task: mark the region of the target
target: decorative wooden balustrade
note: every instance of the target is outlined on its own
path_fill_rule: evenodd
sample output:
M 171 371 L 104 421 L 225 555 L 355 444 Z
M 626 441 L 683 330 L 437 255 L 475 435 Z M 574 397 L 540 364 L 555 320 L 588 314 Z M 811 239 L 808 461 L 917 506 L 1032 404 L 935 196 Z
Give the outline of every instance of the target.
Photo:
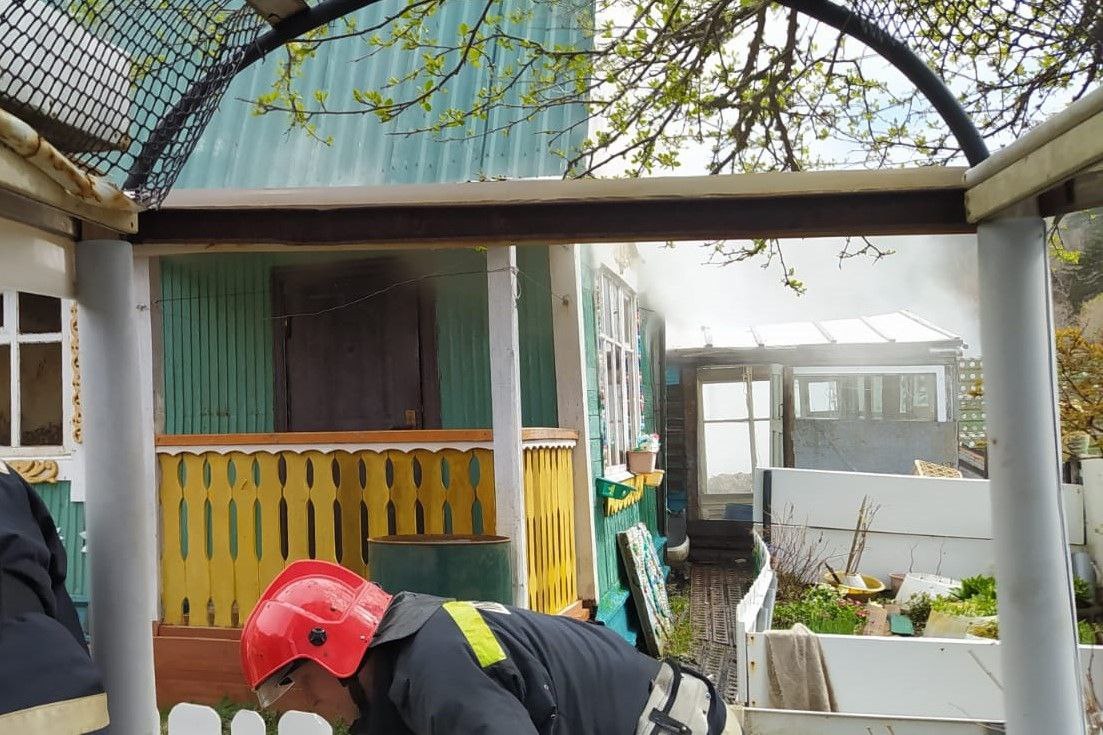
M 367 537 L 398 534 L 492 534 L 496 531 L 492 439 L 489 431 L 414 431 L 215 436 L 159 436 L 158 441 L 163 621 L 168 624 L 225 627 L 240 626 L 266 585 L 290 562 L 304 558 L 330 559 L 368 577 Z M 540 611 L 557 612 L 577 601 L 571 466 L 571 433 L 545 429 L 525 431 L 525 486 L 531 607 Z

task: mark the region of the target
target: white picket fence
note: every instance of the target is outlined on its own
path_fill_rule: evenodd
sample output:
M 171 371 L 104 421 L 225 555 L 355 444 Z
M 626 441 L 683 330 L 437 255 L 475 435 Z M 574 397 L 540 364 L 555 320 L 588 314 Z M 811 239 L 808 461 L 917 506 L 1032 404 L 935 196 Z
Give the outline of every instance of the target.
M 222 731 L 221 719 L 215 710 L 207 706 L 185 703 L 179 703 L 172 708 L 167 719 L 167 735 L 221 735 Z M 332 727 L 319 715 L 312 713 L 289 711 L 280 718 L 277 727 L 278 735 L 333 735 Z M 231 722 L 230 735 L 266 735 L 265 722 L 259 713 L 248 710 L 241 710 L 235 714 Z
M 755 560 L 759 568 L 757 576 L 737 606 L 735 614 L 736 628 L 737 692 L 740 703 L 746 703 L 749 691 L 749 681 L 747 667 L 741 663 L 747 661 L 747 634 L 769 630 L 772 623 L 773 611 L 777 588 L 777 581 L 772 566 L 772 559 L 768 548 L 756 529 L 753 533 L 754 554 Z

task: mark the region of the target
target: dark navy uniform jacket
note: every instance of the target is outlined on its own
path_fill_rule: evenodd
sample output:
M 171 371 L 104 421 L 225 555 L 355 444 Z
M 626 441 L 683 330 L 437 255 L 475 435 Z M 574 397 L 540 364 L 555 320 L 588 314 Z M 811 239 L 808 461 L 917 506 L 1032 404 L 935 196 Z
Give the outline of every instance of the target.
M 106 726 L 106 699 L 98 671 L 91 660 L 74 605 L 64 586 L 66 574 L 66 556 L 54 523 L 43 501 L 18 474 L 0 461 L 0 732 L 39 733 L 89 732 Z
M 496 604 L 473 608 L 470 603 L 452 603 L 430 596 L 402 593 L 392 602 L 373 641 L 357 680 L 367 697 L 352 733 L 512 735 L 632 735 L 646 703 L 660 662 L 640 653 L 607 628 L 565 617 L 544 615 Z

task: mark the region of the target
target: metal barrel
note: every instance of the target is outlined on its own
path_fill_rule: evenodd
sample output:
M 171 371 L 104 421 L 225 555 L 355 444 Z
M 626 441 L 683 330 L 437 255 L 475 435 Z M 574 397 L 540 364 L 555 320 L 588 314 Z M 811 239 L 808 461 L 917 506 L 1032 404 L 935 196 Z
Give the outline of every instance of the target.
M 369 539 L 369 563 L 371 579 L 392 594 L 402 591 L 416 592 L 463 600 L 490 601 L 512 605 L 510 562 L 510 541 L 508 537 L 484 535 L 397 535 Z

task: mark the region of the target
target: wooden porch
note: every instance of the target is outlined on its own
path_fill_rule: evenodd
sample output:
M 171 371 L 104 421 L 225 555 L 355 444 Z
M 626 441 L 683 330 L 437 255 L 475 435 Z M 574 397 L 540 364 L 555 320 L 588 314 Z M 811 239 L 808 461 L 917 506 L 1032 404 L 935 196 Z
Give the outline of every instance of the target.
M 486 430 L 407 431 L 165 436 L 157 437 L 159 518 L 162 531 L 160 565 L 163 622 L 170 625 L 240 627 L 266 585 L 290 562 L 305 558 L 327 559 L 368 577 L 367 538 L 398 534 L 497 534 L 492 431 Z M 572 452 L 577 440 L 574 432 L 558 429 L 524 429 L 522 435 L 530 608 L 552 614 L 578 609 L 573 496 Z

